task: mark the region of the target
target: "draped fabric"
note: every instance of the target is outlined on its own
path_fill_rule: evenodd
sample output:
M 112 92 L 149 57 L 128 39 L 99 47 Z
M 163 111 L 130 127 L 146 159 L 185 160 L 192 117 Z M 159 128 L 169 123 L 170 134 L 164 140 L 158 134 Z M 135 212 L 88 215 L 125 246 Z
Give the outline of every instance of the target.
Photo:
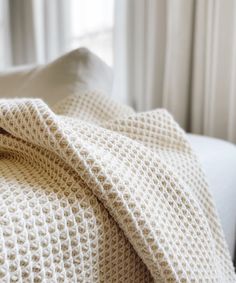
M 124 31 L 115 33 L 116 42 L 123 42 L 115 52 L 116 56 L 115 66 L 119 82 L 116 89 L 116 93 L 125 93 L 125 100 L 140 111 L 158 107 L 167 108 L 184 128 L 195 133 L 213 136 L 236 142 L 236 74 L 236 2 L 232 0 L 223 1 L 215 0 L 166 0 L 131 0 L 129 1 L 117 1 L 116 18 L 116 31 Z M 120 17 L 125 17 L 121 24 Z M 123 90 L 119 91 L 121 85 Z
M 118 104 L 95 89 L 91 91 L 81 91 L 66 97 L 51 109 L 41 99 L 0 99 L 0 225 L 1 229 L 0 238 L 0 282 L 124 282 L 213 282 L 236 283 L 236 278 L 229 252 L 208 186 L 198 161 L 187 140 L 184 132 L 165 110 L 159 109 L 142 113 L 135 113 L 132 108 Z

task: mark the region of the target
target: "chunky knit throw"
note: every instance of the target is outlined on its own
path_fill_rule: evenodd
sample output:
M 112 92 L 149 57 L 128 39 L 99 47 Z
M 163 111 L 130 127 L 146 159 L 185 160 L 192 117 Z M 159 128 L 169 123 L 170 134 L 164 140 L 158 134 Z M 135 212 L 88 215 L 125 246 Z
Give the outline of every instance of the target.
M 188 282 L 236 282 L 234 271 L 215 209 L 205 178 L 184 133 L 169 114 L 163 109 L 142 113 L 136 113 L 129 107 L 118 105 L 96 91 L 68 97 L 51 110 L 43 101 L 36 99 L 22 99 L 0 100 L 0 282 Z

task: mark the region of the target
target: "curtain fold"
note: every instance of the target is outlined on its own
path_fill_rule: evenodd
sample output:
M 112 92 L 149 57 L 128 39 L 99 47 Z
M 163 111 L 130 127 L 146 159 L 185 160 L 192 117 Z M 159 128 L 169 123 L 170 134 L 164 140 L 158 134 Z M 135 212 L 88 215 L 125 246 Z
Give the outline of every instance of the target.
M 10 41 L 9 22 L 9 4 L 8 0 L 0 0 L 0 47 L 0 70 L 5 68 L 11 65 L 11 54 Z
M 215 0 L 133 0 L 129 1 L 119 1 L 116 18 L 116 25 L 120 26 L 119 17 L 125 11 L 126 19 L 122 22 L 124 33 L 115 33 L 116 40 L 125 42 L 117 52 L 119 60 L 114 62 L 117 69 L 117 76 L 121 73 L 126 74 L 125 79 L 121 77 L 117 89 L 121 86 L 127 95 L 126 100 L 138 110 L 146 110 L 158 107 L 165 107 L 171 112 L 182 127 L 192 132 L 221 138 L 236 142 L 236 117 L 235 113 L 236 103 L 236 2 L 232 0 L 223 1 Z M 122 54 L 126 54 L 126 59 L 122 61 Z
M 34 37 L 34 18 L 32 13 L 33 3 L 32 1 L 26 0 L 19 1 L 17 0 L 9 0 L 9 10 L 10 28 L 11 46 L 11 50 L 12 62 L 14 65 L 29 64 L 33 63 L 35 60 L 35 51 L 36 49 Z
M 202 1 L 196 1 L 196 25 L 194 43 L 194 52 L 193 87 L 191 91 L 192 103 L 191 130 L 197 133 L 202 133 L 236 142 L 236 135 L 235 131 L 236 125 L 236 118 L 235 114 L 236 108 L 236 87 L 235 89 L 236 78 L 235 74 L 236 62 L 235 50 L 236 46 L 236 2 L 232 0 L 222 1 Z
M 68 19 L 69 15 L 69 1 L 57 0 L 49 0 L 51 1 L 43 0 L 20 0 L 22 1 L 14 0 L 5 1 L 6 5 L 5 6 L 4 13 L 8 15 L 9 22 L 8 23 L 8 27 L 10 38 L 9 51 L 9 55 L 11 59 L 11 64 L 14 65 L 39 64 L 47 62 L 52 60 L 67 50 L 68 46 L 69 29 L 68 25 L 69 23 Z

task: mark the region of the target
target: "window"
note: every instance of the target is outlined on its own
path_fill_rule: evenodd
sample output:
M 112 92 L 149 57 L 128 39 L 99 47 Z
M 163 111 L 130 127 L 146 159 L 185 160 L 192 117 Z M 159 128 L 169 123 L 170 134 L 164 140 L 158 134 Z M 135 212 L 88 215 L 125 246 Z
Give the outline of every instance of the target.
M 113 63 L 113 29 L 114 15 L 113 11 L 114 7 L 114 0 L 71 0 L 70 11 L 70 36 L 71 36 L 69 44 L 70 49 L 76 48 L 80 46 L 84 46 L 88 48 L 93 52 L 103 59 L 107 64 L 112 65 Z

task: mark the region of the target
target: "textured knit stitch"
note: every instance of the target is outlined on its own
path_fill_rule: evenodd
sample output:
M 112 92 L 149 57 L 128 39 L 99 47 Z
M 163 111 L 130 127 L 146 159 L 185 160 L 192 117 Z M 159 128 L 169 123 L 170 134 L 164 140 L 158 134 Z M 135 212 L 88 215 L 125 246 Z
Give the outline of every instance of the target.
M 235 276 L 231 260 L 208 187 L 201 169 L 184 133 L 165 109 L 136 114 L 131 108 L 118 104 L 96 91 L 66 98 L 51 110 L 43 101 L 35 99 L 0 100 L 0 245 L 0 282 L 175 282 L 236 282 Z

